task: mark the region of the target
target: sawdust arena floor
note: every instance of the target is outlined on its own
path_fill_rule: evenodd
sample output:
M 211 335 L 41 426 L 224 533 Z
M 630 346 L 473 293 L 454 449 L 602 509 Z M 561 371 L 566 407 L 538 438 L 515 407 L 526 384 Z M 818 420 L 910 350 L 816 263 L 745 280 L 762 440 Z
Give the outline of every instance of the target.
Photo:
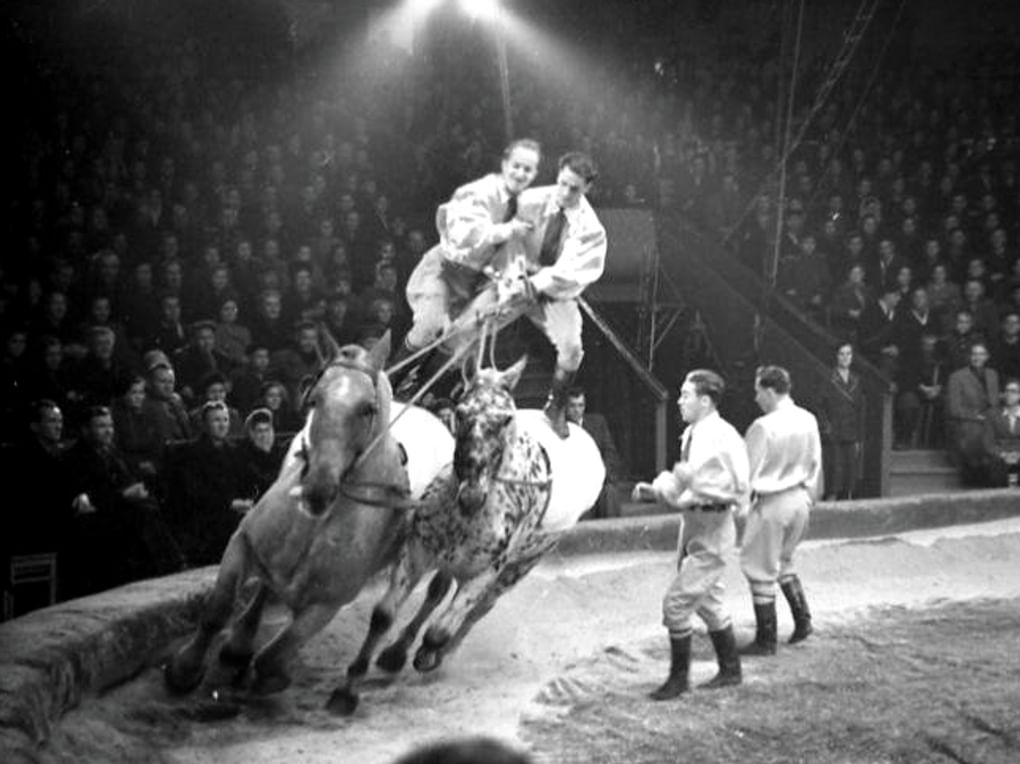
M 421 676 L 409 668 L 393 680 L 373 668 L 356 714 L 350 718 L 333 717 L 322 708 L 359 646 L 382 582 L 376 582 L 303 649 L 291 689 L 269 699 L 253 699 L 228 687 L 231 678 L 212 668 L 203 688 L 187 698 L 168 697 L 157 666 L 65 716 L 43 756 L 48 762 L 172 762 L 176 764 L 244 764 L 343 762 L 386 764 L 424 741 L 484 733 L 529 751 L 536 762 L 817 762 L 824 763 L 1020 762 L 1020 519 L 875 539 L 808 543 L 799 550 L 798 565 L 815 617 L 816 634 L 800 646 L 781 646 L 776 658 L 744 660 L 744 685 L 720 691 L 694 691 L 675 702 L 655 703 L 645 697 L 663 678 L 668 660 L 667 638 L 660 624 L 660 600 L 676 562 L 672 554 L 642 553 L 548 559 L 501 601 L 438 672 Z M 728 602 L 743 640 L 753 629 L 750 599 L 734 562 L 727 574 Z M 693 683 L 709 679 L 716 669 L 709 640 L 699 631 L 694 639 Z M 780 638 L 791 630 L 786 603 L 779 601 Z M 282 613 L 269 613 L 263 636 L 281 623 Z M 213 689 L 231 702 L 212 705 Z M 220 706 L 231 710 L 216 719 Z

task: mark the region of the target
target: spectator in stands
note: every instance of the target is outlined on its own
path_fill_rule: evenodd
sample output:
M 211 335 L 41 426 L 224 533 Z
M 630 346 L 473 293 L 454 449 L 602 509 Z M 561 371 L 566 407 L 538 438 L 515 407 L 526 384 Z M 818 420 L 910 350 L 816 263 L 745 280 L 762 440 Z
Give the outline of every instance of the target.
M 0 514 L 0 579 L 6 589 L 11 556 L 55 552 L 58 556 L 58 573 L 64 581 L 68 577 L 60 572 L 64 564 L 63 553 L 71 539 L 71 476 L 68 471 L 63 440 L 63 415 L 58 405 L 53 400 L 41 399 L 29 405 L 27 438 L 9 448 L 5 456 L 10 473 L 32 490 L 31 501 L 27 506 L 8 500 Z
M 126 382 L 126 386 L 114 402 L 112 412 L 117 445 L 133 473 L 141 477 L 151 489 L 159 485 L 158 481 L 165 446 L 155 419 L 146 413 L 147 383 L 143 375 L 132 375 Z
M 296 411 L 287 392 L 287 388 L 282 382 L 271 380 L 263 385 L 261 397 L 255 406 L 268 409 L 272 413 L 274 431 L 278 433 L 293 433 L 299 431 L 303 424 L 302 419 Z
M 1001 404 L 990 411 L 985 421 L 984 440 L 984 450 L 988 466 L 989 483 L 994 486 L 1004 486 L 1017 487 L 1020 483 L 1020 378 L 1007 378 L 1004 384 Z
M 170 517 L 188 563 L 193 566 L 214 564 L 218 562 L 231 535 L 236 528 L 241 515 L 251 507 L 252 502 L 245 497 L 244 477 L 236 447 L 229 440 L 230 415 L 226 404 L 216 401 L 205 403 L 202 413 L 202 432 L 196 440 L 179 447 L 172 460 L 169 484 Z
M 867 306 L 861 315 L 859 328 L 860 344 L 866 358 L 878 367 L 890 381 L 895 380 L 896 372 L 900 350 L 896 343 L 895 328 L 896 311 L 900 301 L 900 293 L 895 284 L 888 284 L 883 289 L 881 295 Z
M 860 319 L 865 310 L 874 300 L 872 290 L 864 283 L 864 269 L 861 264 L 855 263 L 848 269 L 846 279 L 834 292 L 831 302 L 830 319 L 834 331 L 848 337 L 858 339 L 860 334 Z
M 914 447 L 930 448 L 942 446 L 943 438 L 943 423 L 945 415 L 945 397 L 943 392 L 948 374 L 937 336 L 932 328 L 924 328 L 919 337 L 919 352 L 909 362 L 901 365 L 895 407 L 895 432 L 897 443 L 903 448 Z
M 1001 379 L 1020 378 L 1020 309 L 1004 312 L 1001 324 L 1001 330 L 997 341 L 994 347 L 993 361 L 992 365 L 998 372 Z
M 963 301 L 962 306 L 970 311 L 974 321 L 974 327 L 986 337 L 993 337 L 999 326 L 999 319 L 998 312 L 993 301 L 986 296 L 985 287 L 980 279 L 968 279 L 963 286 Z
M 584 389 L 575 385 L 567 393 L 566 420 L 581 427 L 592 437 L 598 447 L 606 469 L 606 474 L 602 490 L 595 504 L 588 512 L 587 516 L 594 519 L 620 517 L 620 501 L 617 489 L 627 475 L 607 421 L 603 414 L 587 412 L 587 399 Z
M 318 374 L 322 366 L 323 359 L 320 348 L 319 328 L 314 322 L 306 320 L 297 323 L 294 328 L 293 339 L 289 346 L 271 355 L 271 364 L 274 378 L 286 385 L 288 398 L 292 401 L 300 400 L 304 391 L 304 385 Z
M 256 313 L 249 322 L 253 342 L 268 347 L 271 353 L 284 349 L 290 341 L 290 332 L 283 316 L 283 306 L 281 292 L 275 289 L 265 289 L 260 293 Z
M 227 407 L 229 418 L 228 437 L 233 438 L 241 438 L 244 434 L 243 420 L 237 409 L 227 404 L 228 384 L 226 377 L 220 371 L 214 371 L 207 374 L 198 385 L 196 405 L 189 414 L 189 420 L 192 432 L 202 432 L 202 417 L 205 404 L 212 402 L 223 402 Z
M 937 319 L 940 332 L 945 335 L 950 332 L 955 324 L 956 314 L 962 304 L 962 293 L 958 284 L 948 279 L 948 267 L 943 263 L 937 263 L 932 267 L 931 276 L 926 285 L 929 296 L 930 306 Z
M 244 475 L 242 497 L 256 502 L 277 478 L 285 455 L 285 450 L 276 440 L 272 414 L 268 409 L 260 408 L 251 412 L 246 419 L 244 426 L 246 436 L 239 448 L 239 455 Z
M 125 460 L 114 444 L 115 432 L 111 410 L 104 406 L 94 406 L 88 411 L 81 439 L 69 451 L 67 457 L 68 470 L 72 478 L 73 511 L 72 543 L 68 545 L 65 580 L 72 596 L 88 594 L 152 575 L 167 573 L 181 568 L 180 551 L 166 525 L 158 504 L 141 479 L 132 473 Z
M 828 384 L 823 390 L 819 415 L 819 426 L 822 439 L 825 471 L 825 485 L 828 498 L 835 500 L 853 499 L 858 495 L 864 428 L 865 403 L 863 386 L 859 376 L 852 368 L 854 353 L 852 342 L 843 342 L 836 350 L 836 363 Z
M 239 304 L 236 298 L 227 298 L 220 305 L 218 311 L 218 320 L 215 330 L 215 346 L 226 358 L 232 369 L 242 365 L 246 362 L 246 351 L 251 342 L 251 333 L 247 326 L 239 322 Z
M 199 405 L 199 387 L 202 380 L 212 373 L 217 372 L 228 374 L 232 368 L 229 358 L 216 347 L 216 324 L 210 320 L 199 320 L 190 327 L 190 344 L 174 355 L 172 359 L 177 376 L 178 391 L 186 404 Z
M 352 313 L 350 300 L 344 295 L 335 293 L 327 297 L 324 324 L 325 328 L 338 344 L 342 346 L 356 342 L 358 336 L 360 332 L 360 324 L 357 316 Z
M 52 401 L 64 411 L 77 399 L 77 393 L 74 389 L 72 373 L 65 362 L 62 344 L 58 338 L 53 336 L 45 336 L 39 339 L 39 357 L 32 362 L 29 368 L 28 388 L 34 396 Z
M 89 331 L 88 352 L 75 372 L 76 388 L 82 401 L 89 405 L 104 405 L 109 406 L 122 389 L 131 369 L 118 363 L 114 357 L 115 343 L 115 334 L 111 328 L 103 326 L 96 326 Z
M 947 384 L 948 445 L 961 474 L 961 478 L 966 485 L 983 485 L 986 480 L 983 445 L 984 441 L 985 421 L 990 411 L 999 402 L 999 379 L 995 370 L 986 367 L 989 355 L 986 343 L 978 341 L 971 345 L 969 365 L 950 373 Z
M 173 368 L 168 362 L 156 360 L 150 367 L 147 376 L 147 394 L 144 405 L 145 416 L 151 420 L 162 442 L 182 441 L 191 437 L 190 423 L 182 398 L 175 390 L 176 376 Z
M 800 238 L 794 251 L 782 261 L 779 275 L 778 288 L 795 306 L 820 324 L 825 324 L 826 297 L 830 289 L 826 261 L 817 251 L 816 238 L 813 233 L 805 233 Z
M 182 313 L 180 295 L 171 293 L 164 293 L 160 299 L 160 320 L 155 332 L 144 344 L 145 349 L 155 348 L 164 352 L 168 357 L 172 357 L 175 353 L 185 347 L 187 343 L 187 334 L 181 319 Z
M 973 317 L 969 309 L 961 308 L 956 311 L 953 329 L 945 339 L 945 353 L 948 371 L 953 372 L 967 365 L 970 360 L 971 349 L 974 343 L 979 341 L 985 343 L 986 339 L 984 335 L 974 327 Z

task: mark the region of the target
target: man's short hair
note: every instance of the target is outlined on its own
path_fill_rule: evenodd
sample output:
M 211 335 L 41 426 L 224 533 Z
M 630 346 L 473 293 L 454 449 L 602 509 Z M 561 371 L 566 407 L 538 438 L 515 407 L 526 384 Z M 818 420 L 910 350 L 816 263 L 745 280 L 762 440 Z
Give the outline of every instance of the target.
M 697 369 L 688 373 L 685 378 L 685 382 L 690 382 L 694 387 L 697 395 L 709 397 L 714 404 L 718 405 L 725 391 L 725 382 L 722 376 L 714 371 L 706 369 Z
M 560 158 L 558 166 L 560 170 L 567 168 L 581 177 L 587 183 L 594 182 L 598 176 L 598 170 L 594 161 L 588 154 L 581 152 L 568 152 Z
M 502 158 L 507 159 L 516 148 L 521 148 L 535 151 L 540 157 L 542 153 L 541 145 L 537 140 L 530 138 L 519 138 L 510 142 L 504 150 Z
M 756 385 L 762 388 L 770 389 L 779 394 L 788 394 L 792 387 L 792 383 L 789 373 L 785 368 L 774 365 L 766 365 L 758 369 L 756 373 Z
M 579 385 L 573 385 L 568 388 L 566 395 L 568 399 L 574 399 L 584 397 L 586 397 L 586 393 L 584 388 Z

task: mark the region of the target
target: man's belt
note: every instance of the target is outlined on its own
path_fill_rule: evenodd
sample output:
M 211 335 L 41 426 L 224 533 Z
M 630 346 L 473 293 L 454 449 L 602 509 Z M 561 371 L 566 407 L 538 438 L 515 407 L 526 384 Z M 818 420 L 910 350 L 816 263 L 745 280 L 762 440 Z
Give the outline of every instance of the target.
M 687 509 L 691 511 L 710 512 L 723 512 L 729 509 L 731 505 L 728 503 L 707 503 L 703 504 L 698 504 L 690 505 Z

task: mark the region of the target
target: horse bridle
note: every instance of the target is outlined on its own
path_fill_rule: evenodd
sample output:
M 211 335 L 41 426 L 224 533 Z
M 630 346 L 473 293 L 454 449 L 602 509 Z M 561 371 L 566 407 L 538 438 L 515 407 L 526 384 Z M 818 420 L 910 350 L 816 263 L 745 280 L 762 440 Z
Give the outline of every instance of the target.
M 389 428 L 388 423 L 385 430 L 376 437 L 360 453 L 340 478 L 339 485 L 339 493 L 346 498 L 365 505 L 393 509 L 408 509 L 412 503 L 409 498 L 409 489 L 395 484 L 376 481 L 351 481 L 348 476 L 380 442 Z M 381 372 L 366 364 L 348 359 L 337 359 L 323 366 L 306 389 L 302 402 L 302 407 L 306 406 L 311 393 L 317 386 L 328 369 L 338 367 L 360 372 L 369 377 L 376 392 L 377 401 L 379 396 L 378 384 L 376 378 Z M 299 454 L 307 461 L 308 443 L 303 442 Z M 367 492 L 360 495 L 351 489 L 363 489 Z M 375 425 L 373 413 L 372 431 Z

